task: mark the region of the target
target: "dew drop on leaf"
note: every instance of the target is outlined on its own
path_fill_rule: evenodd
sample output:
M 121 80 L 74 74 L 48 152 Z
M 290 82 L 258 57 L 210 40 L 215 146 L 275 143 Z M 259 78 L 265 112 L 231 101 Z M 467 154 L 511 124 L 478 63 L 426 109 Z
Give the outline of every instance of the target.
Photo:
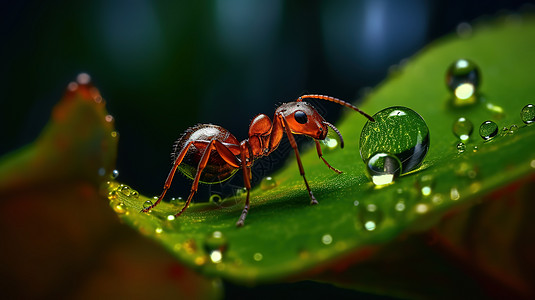
M 217 203 L 216 204 L 221 202 L 222 200 L 222 199 L 221 195 L 217 194 L 212 194 L 209 199 L 209 202 L 213 203 Z
M 481 81 L 479 68 L 475 63 L 467 59 L 459 59 L 454 61 L 447 70 L 445 78 L 448 88 L 452 91 L 455 98 L 462 101 L 456 103 L 461 105 L 473 103 L 474 97 L 477 91 L 480 81 Z
M 399 106 L 395 106 L 381 110 L 373 116 L 375 122 L 367 122 L 362 130 L 360 137 L 360 154 L 363 161 L 367 164 L 371 157 L 379 153 L 387 153 L 396 157 L 401 163 L 401 174 L 406 173 L 415 169 L 420 166 L 426 155 L 430 144 L 429 131 L 427 124 L 420 115 L 410 108 Z
M 362 228 L 363 228 L 367 231 L 375 231 L 379 226 L 382 221 L 383 217 L 382 211 L 378 208 L 376 204 L 370 203 L 369 204 L 362 206 L 359 211 L 358 219 Z
M 331 235 L 330 234 L 326 234 L 324 235 L 323 235 L 321 240 L 323 244 L 328 245 L 332 243 L 333 239 Z
M 390 154 L 384 153 L 377 153 L 370 158 L 366 163 L 367 168 L 366 169 L 373 182 L 376 186 L 380 186 L 390 184 L 394 182 L 395 178 L 399 177 L 401 173 L 402 169 L 400 160 L 395 156 Z
M 498 127 L 496 123 L 492 121 L 488 120 L 487 120 L 480 125 L 479 132 L 481 137 L 485 140 L 489 140 L 493 138 L 497 135 L 498 131 Z
M 276 181 L 273 177 L 269 176 L 265 177 L 261 180 L 260 186 L 262 190 L 269 190 L 277 186 L 277 182 Z
M 522 121 L 526 124 L 530 124 L 535 122 L 535 106 L 532 104 L 526 104 L 528 105 L 524 106 L 520 113 Z
M 119 171 L 115 169 L 115 170 L 112 171 L 111 176 L 112 179 L 116 179 L 119 175 Z
M 459 138 L 462 142 L 466 142 L 470 137 L 473 131 L 473 125 L 471 121 L 464 117 L 460 117 L 454 122 L 453 127 L 452 129 L 455 136 Z
M 228 247 L 228 241 L 225 235 L 220 231 L 215 231 L 210 234 L 204 239 L 203 244 L 204 249 L 209 256 L 211 261 L 214 263 L 218 263 L 222 262 L 225 253 Z
M 462 142 L 461 142 L 457 144 L 457 149 L 459 153 L 463 153 L 466 149 L 466 145 Z
M 148 200 L 144 202 L 143 207 L 143 208 L 147 208 L 153 205 L 152 201 Z

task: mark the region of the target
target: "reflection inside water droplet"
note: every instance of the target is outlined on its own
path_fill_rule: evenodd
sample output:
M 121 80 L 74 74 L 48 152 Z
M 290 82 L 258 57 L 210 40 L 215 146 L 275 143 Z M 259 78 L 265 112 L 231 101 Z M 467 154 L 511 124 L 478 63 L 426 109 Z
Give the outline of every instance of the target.
M 396 156 L 385 153 L 377 153 L 370 158 L 366 164 L 368 173 L 372 180 L 375 185 L 380 186 L 390 184 L 401 174 L 401 163 Z
M 463 153 L 466 149 L 466 145 L 462 142 L 461 142 L 457 144 L 457 149 L 459 153 Z

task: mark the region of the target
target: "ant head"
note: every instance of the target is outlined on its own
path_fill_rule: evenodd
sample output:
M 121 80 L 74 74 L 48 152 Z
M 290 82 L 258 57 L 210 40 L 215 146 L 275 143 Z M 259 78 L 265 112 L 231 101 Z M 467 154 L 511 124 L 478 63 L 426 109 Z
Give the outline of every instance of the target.
M 320 114 L 316 110 L 316 109 L 306 102 L 289 102 L 283 104 L 277 108 L 276 113 L 282 114 L 285 118 L 289 126 L 292 133 L 306 135 L 315 139 L 322 140 L 326 138 L 328 131 L 328 124 Z

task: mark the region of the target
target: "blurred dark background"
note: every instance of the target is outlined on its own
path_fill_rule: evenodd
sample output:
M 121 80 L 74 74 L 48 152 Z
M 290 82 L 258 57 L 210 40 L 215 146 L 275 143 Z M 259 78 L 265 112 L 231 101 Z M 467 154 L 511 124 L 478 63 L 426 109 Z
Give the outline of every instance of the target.
M 272 117 L 277 103 L 291 101 L 303 93 L 321 93 L 352 101 L 358 99 L 368 87 L 374 86 L 387 76 L 389 67 L 411 56 L 429 42 L 456 30 L 458 24 L 486 15 L 504 14 L 526 8 L 526 1 L 427 1 L 421 0 L 399 1 L 374 0 L 362 1 L 258 1 L 238 0 L 165 2 L 145 0 L 93 1 L 58 1 L 16 1 L 3 5 L 1 12 L 0 124 L 0 155 L 16 149 L 34 140 L 47 122 L 51 108 L 60 98 L 67 83 L 73 80 L 80 71 L 89 73 L 107 102 L 109 112 L 114 116 L 120 136 L 118 161 L 119 179 L 149 195 L 158 194 L 170 167 L 170 153 L 172 144 L 186 128 L 197 123 L 213 123 L 225 127 L 240 140 L 246 138 L 249 122 L 256 114 L 264 113 Z M 318 102 L 326 118 L 334 123 L 342 111 L 339 106 Z M 284 152 L 281 160 L 269 159 L 257 167 L 255 181 L 285 158 Z M 179 176 L 173 196 L 182 196 L 188 192 L 190 182 Z M 239 177 L 231 185 L 242 185 Z
M 454 33 L 461 22 L 471 22 L 476 18 L 510 13 L 531 7 L 526 1 L 427 1 L 421 0 L 399 1 L 374 0 L 352 1 L 290 1 L 270 0 L 168 1 L 133 0 L 105 1 L 35 1 L 4 2 L 0 11 L 0 56 L 0 156 L 35 140 L 48 119 L 53 106 L 60 98 L 68 82 L 74 80 L 79 72 L 88 72 L 106 100 L 109 112 L 114 116 L 120 137 L 118 160 L 119 180 L 148 195 L 158 195 L 169 170 L 171 146 L 186 128 L 197 123 L 213 123 L 225 127 L 240 140 L 246 138 L 249 122 L 256 114 L 264 113 L 272 117 L 277 103 L 291 101 L 303 93 L 321 93 L 352 101 L 359 99 L 368 87 L 373 87 L 387 76 L 390 67 L 411 56 L 428 43 L 446 34 Z M 325 117 L 334 124 L 343 109 L 333 104 L 318 103 Z M 268 160 L 256 169 L 256 180 L 278 165 L 288 155 L 282 152 L 280 160 Z M 191 181 L 179 177 L 170 196 L 186 196 Z M 241 186 L 239 178 L 228 184 Z M 200 195 L 209 193 L 206 186 Z

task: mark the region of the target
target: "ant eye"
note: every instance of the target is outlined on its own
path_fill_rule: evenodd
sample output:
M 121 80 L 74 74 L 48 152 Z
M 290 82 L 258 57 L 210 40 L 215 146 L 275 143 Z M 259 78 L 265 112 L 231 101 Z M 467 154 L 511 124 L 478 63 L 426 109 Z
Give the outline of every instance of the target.
M 299 110 L 295 112 L 294 117 L 297 122 L 301 124 L 303 124 L 307 123 L 307 116 L 303 111 L 299 111 Z

